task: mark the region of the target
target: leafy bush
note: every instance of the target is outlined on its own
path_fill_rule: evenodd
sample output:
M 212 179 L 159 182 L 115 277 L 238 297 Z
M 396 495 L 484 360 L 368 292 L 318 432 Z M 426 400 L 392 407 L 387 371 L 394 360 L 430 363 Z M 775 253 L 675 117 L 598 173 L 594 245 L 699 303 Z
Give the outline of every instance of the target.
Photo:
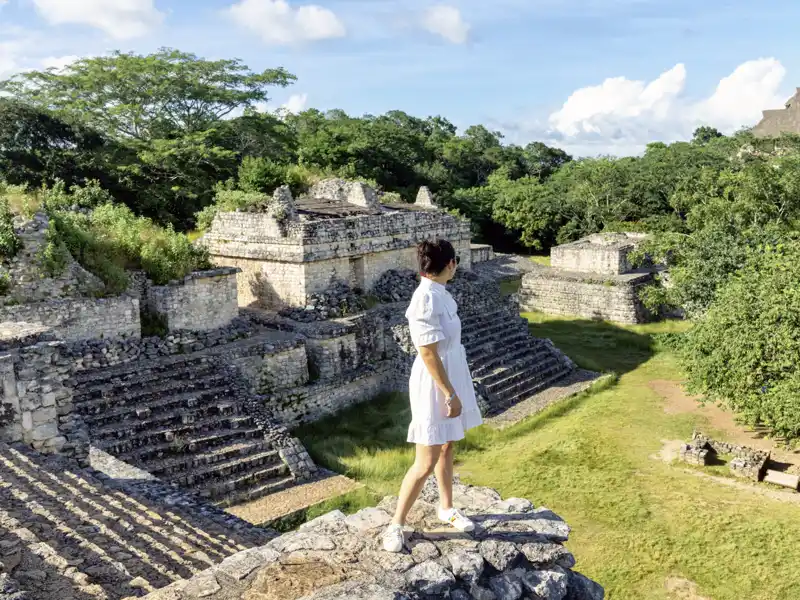
M 684 337 L 678 346 L 682 363 L 687 372 L 690 391 L 724 403 L 750 424 L 766 425 L 779 435 L 794 438 L 800 437 L 800 404 L 797 400 L 800 389 L 800 239 L 795 238 L 781 243 L 767 245 L 752 253 L 744 268 L 721 287 L 708 311 Z
M 17 235 L 14 230 L 13 221 L 13 215 L 10 208 L 8 200 L 5 196 L 0 199 L 0 256 L 7 258 L 13 257 L 21 247 L 21 243 Z
M 55 277 L 64 272 L 71 259 L 71 255 L 59 232 L 56 222 L 51 220 L 49 224 L 46 239 L 46 244 L 41 250 L 39 258 L 44 272 L 50 277 Z
M 103 189 L 98 181 L 94 180 L 90 181 L 84 186 L 72 186 L 67 190 L 65 183 L 59 180 L 51 187 L 43 186 L 41 193 L 41 203 L 47 211 L 67 210 L 72 208 L 91 209 L 101 205 L 113 202 L 113 198 L 107 190 Z

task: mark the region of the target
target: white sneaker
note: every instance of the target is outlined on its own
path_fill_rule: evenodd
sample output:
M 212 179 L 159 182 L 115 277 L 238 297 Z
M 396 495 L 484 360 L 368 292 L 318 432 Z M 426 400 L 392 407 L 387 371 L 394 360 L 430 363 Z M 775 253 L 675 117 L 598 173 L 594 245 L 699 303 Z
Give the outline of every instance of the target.
M 403 550 L 404 542 L 404 537 L 403 526 L 395 524 L 391 524 L 387 528 L 384 533 L 382 538 L 383 542 L 383 547 L 386 552 L 398 553 Z
M 438 516 L 441 521 L 449 524 L 459 531 L 466 532 L 473 532 L 476 524 L 455 508 L 445 510 L 438 508 Z

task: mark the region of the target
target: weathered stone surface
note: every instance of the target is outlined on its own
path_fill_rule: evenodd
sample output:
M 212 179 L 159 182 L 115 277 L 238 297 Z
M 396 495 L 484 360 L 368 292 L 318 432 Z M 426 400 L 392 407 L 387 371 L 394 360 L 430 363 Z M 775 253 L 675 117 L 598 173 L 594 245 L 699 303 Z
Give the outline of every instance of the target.
M 484 559 L 481 554 L 473 552 L 468 552 L 460 550 L 445 555 L 451 567 L 453 572 L 456 577 L 468 583 L 477 582 L 483 573 L 484 567 Z
M 412 588 L 424 594 L 441 594 L 455 583 L 455 578 L 451 572 L 443 567 L 435 561 L 429 561 L 417 565 L 406 574 L 406 578 Z
M 563 600 L 567 593 L 567 588 L 568 578 L 566 572 L 557 568 L 552 570 L 530 571 L 519 569 L 514 571 L 514 575 L 520 580 L 527 590 L 533 593 L 538 597 L 544 600 Z
M 567 571 L 567 589 L 566 600 L 602 600 L 606 597 L 602 586 L 579 573 L 572 571 Z
M 603 594 L 601 587 L 559 565 L 575 561 L 560 544 L 539 538 L 536 532 L 516 536 L 528 540 L 523 542 L 486 532 L 483 540 L 465 539 L 451 530 L 432 537 L 425 529 L 436 522 L 436 498 L 432 502 L 422 499 L 416 507 L 421 516 L 409 543 L 410 550 L 395 554 L 384 552 L 379 545 L 385 519 L 393 500 L 383 499 L 380 509 L 365 510 L 348 517 L 337 511 L 305 524 L 300 531 L 287 534 L 267 544 L 269 563 L 245 575 L 252 565 L 249 559 L 229 559 L 215 570 L 224 589 L 208 598 L 212 600 L 310 600 L 404 598 L 408 600 L 430 600 L 434 598 L 501 600 L 519 600 L 524 597 L 539 600 L 602 600 Z M 531 510 L 527 503 L 516 499 L 501 505 L 493 490 L 467 486 L 457 481 L 458 490 L 471 505 L 503 506 L 508 510 L 493 517 L 534 527 L 539 521 L 561 522 L 557 516 L 546 509 Z M 241 579 L 225 575 L 225 564 L 242 564 Z M 224 588 L 231 580 L 233 587 Z
M 554 565 L 569 569 L 575 565 L 575 558 L 565 547 L 560 544 L 549 542 L 533 542 L 521 545 L 521 550 L 529 562 L 533 565 L 539 567 L 546 567 Z
M 384 527 L 391 522 L 391 516 L 386 511 L 376 508 L 365 508 L 346 518 L 345 522 L 351 530 L 359 532 L 364 532 Z
M 520 552 L 519 548 L 511 542 L 493 539 L 484 540 L 480 545 L 480 553 L 487 563 L 499 571 L 503 571 L 510 567 L 519 556 Z
M 491 578 L 489 582 L 490 589 L 494 592 L 498 600 L 519 600 L 523 593 L 523 586 L 517 578 L 507 573 L 504 573 Z
M 205 598 L 211 596 L 222 590 L 213 572 L 207 571 L 189 581 L 182 590 L 185 595 L 194 598 Z

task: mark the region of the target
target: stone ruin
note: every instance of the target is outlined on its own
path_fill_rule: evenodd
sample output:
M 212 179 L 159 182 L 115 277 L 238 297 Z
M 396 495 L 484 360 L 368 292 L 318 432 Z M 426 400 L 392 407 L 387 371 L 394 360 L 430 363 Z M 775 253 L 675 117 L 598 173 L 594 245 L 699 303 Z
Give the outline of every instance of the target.
M 237 552 L 264 542 L 258 535 L 234 536 L 233 531 L 250 531 L 242 521 L 221 521 L 218 509 L 255 501 L 267 495 L 325 476 L 290 430 L 388 392 L 405 392 L 414 351 L 403 312 L 417 282 L 414 266 L 416 241 L 441 235 L 454 241 L 463 266 L 451 289 L 461 307 L 464 342 L 481 407 L 486 415 L 496 414 L 571 376 L 576 366 L 550 342 L 532 337 L 513 297 L 503 298 L 489 261 L 480 275 L 470 271 L 473 256 L 491 261 L 492 253 L 470 244 L 469 223 L 430 206 L 375 204 L 369 187 L 337 181 L 320 184 L 311 191 L 322 197 L 296 200 L 282 187 L 264 213 L 222 213 L 206 240 L 219 267 L 158 287 L 140 273 L 131 273 L 130 289 L 118 297 L 98 297 L 98 282 L 75 263 L 68 265 L 68 281 L 19 277 L 0 309 L 0 497 L 8 497 L 0 506 L 0 561 L 31 598 L 84 598 L 88 588 L 99 586 L 108 598 L 137 597 L 193 575 Z M 527 575 L 489 566 L 470 593 L 489 598 L 490 590 L 506 584 L 513 598 L 530 595 Z M 32 224 L 19 224 L 25 246 L 11 273 L 37 268 L 47 218 L 38 215 Z M 400 585 L 400 572 L 390 583 L 409 598 L 422 597 L 419 585 Z M 459 574 L 443 560 L 411 571 Z M 154 317 L 164 326 L 159 336 L 143 331 L 143 317 Z M 551 576 L 572 588 L 584 581 L 566 572 Z M 468 597 L 464 582 L 452 584 L 453 597 Z M 85 566 L 75 554 L 75 546 L 93 554 Z M 137 533 L 132 517 L 154 530 Z M 508 568 L 531 570 L 521 557 Z M 177 524 L 186 536 L 166 536 Z M 133 534 L 146 541 L 127 549 Z M 360 302 L 341 306 L 342 295 Z M 552 597 L 584 599 L 597 596 L 563 595 Z M 157 518 L 175 513 L 175 524 Z M 165 598 L 186 598 L 183 590 Z
M 389 521 L 397 499 L 386 498 L 375 508 L 367 508 L 347 517 L 337 510 L 302 525 L 298 530 L 270 541 L 263 547 L 243 551 L 189 580 L 178 582 L 147 597 L 151 600 L 193 600 L 201 598 L 212 600 L 419 600 L 432 598 L 515 600 L 602 600 L 605 592 L 600 585 L 572 570 L 577 561 L 563 545 L 571 531 L 567 524 L 547 508 L 535 508 L 528 500 L 513 498 L 504 501 L 493 489 L 471 487 L 455 482 L 454 502 L 475 518 L 478 527 L 473 536 L 444 531 L 435 516 L 437 497 L 435 485 L 428 485 L 412 511 L 409 523 L 416 529 L 408 537 L 404 553 L 389 554 L 380 549 L 380 535 Z
M 575 242 L 555 247 L 551 251 L 551 266 L 535 268 L 524 275 L 519 295 L 520 304 L 524 310 L 566 315 L 631 324 L 646 322 L 651 317 L 639 298 L 641 287 L 654 284 L 654 271 L 650 269 L 632 269 L 627 256 L 646 238 L 645 234 L 629 233 L 603 233 L 589 236 Z
M 729 455 L 733 457 L 728 464 L 731 472 L 734 476 L 758 482 L 764 478 L 770 458 L 770 452 L 758 450 L 744 446 L 717 441 L 699 432 L 694 431 L 691 442 L 681 448 L 679 456 L 682 461 L 697 466 L 706 466 L 711 464 L 716 455 Z

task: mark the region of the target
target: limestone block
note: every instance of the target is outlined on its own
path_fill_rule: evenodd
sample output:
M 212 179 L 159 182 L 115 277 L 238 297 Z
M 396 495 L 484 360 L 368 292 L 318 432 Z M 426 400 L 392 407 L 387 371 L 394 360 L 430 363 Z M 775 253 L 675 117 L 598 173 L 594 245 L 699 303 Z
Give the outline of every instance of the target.
M 416 200 L 415 204 L 423 207 L 432 208 L 436 208 L 434 197 L 430 190 L 427 186 L 422 186 L 419 190 Z
M 52 421 L 34 427 L 32 431 L 31 438 L 34 441 L 43 441 L 58 436 L 58 427 L 56 422 Z

